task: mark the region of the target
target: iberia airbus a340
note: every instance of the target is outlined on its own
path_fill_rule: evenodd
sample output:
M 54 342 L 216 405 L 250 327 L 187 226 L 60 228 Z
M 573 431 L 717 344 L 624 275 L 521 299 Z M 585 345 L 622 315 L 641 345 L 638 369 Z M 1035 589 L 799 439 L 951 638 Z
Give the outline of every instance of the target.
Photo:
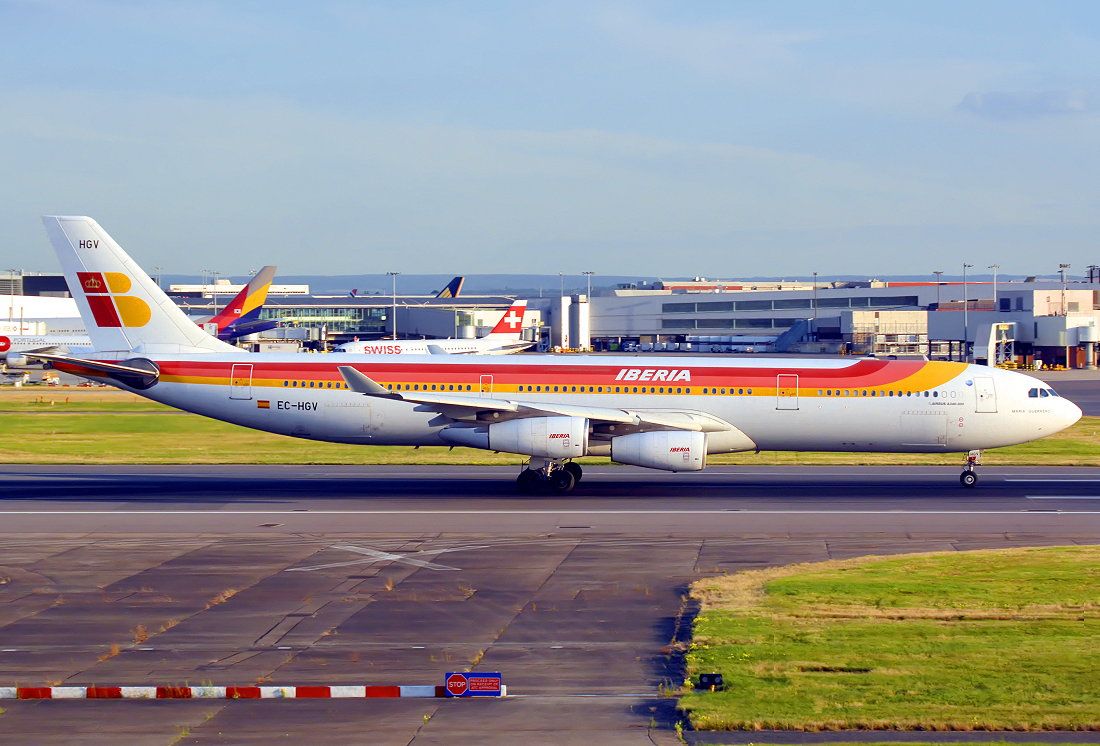
M 1039 381 L 1018 373 L 961 363 L 866 359 L 644 358 L 625 356 L 458 356 L 314 355 L 244 352 L 210 336 L 189 320 L 94 220 L 85 217 L 45 217 L 44 222 L 97 351 L 83 356 L 38 354 L 60 370 L 101 381 L 175 407 L 242 426 L 307 439 L 367 445 L 458 445 L 530 456 L 518 479 L 520 487 L 570 491 L 582 474 L 573 458 L 602 454 L 617 462 L 670 471 L 701 471 L 709 454 L 764 450 L 971 453 L 960 479 L 968 488 L 976 483 L 974 451 L 1030 441 L 1066 429 L 1081 417 L 1080 409 Z

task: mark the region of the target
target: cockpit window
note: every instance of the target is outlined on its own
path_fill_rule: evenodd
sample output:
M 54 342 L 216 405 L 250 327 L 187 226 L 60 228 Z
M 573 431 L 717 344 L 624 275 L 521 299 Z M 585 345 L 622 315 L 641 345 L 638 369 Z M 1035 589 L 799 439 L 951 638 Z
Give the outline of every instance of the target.
M 1045 398 L 1049 396 L 1048 391 L 1045 389 L 1040 389 L 1039 393 L 1041 397 Z
M 1027 395 L 1031 398 L 1038 398 L 1039 394 L 1039 388 L 1030 388 Z

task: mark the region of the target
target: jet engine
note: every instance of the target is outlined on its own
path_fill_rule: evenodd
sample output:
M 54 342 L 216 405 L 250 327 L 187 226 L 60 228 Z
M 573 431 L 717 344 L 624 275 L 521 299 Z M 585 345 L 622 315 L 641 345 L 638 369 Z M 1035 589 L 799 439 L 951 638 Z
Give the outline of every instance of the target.
M 15 352 L 9 352 L 4 357 L 4 361 L 6 365 L 12 368 L 24 368 L 29 367 L 31 363 L 25 355 Z
M 615 462 L 675 472 L 684 471 L 699 471 L 705 467 L 707 449 L 706 436 L 703 432 L 680 431 L 650 431 L 619 436 L 611 439 L 611 459 Z
M 588 422 L 586 418 L 561 416 L 542 417 L 520 418 L 492 424 L 474 426 L 456 425 L 443 429 L 439 434 L 441 439 L 448 443 L 490 450 L 529 455 L 543 458 L 562 459 L 584 456 L 588 443 Z

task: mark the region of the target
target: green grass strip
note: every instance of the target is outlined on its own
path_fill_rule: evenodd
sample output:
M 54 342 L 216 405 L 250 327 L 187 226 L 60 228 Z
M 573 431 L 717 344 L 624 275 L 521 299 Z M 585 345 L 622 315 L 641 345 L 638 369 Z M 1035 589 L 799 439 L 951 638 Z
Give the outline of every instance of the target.
M 463 448 L 363 446 L 324 443 L 261 432 L 190 414 L 120 393 L 115 398 L 106 392 L 17 395 L 9 391 L 0 394 L 0 415 L 4 436 L 0 441 L 0 463 L 55 464 L 88 463 L 111 464 L 157 464 L 180 463 L 235 464 L 454 464 L 499 465 L 522 463 L 522 457 Z M 1040 441 L 986 452 L 986 465 L 1063 465 L 1100 466 L 1100 418 L 1085 418 L 1073 428 Z M 894 454 L 769 452 L 710 456 L 708 462 L 713 465 L 961 465 L 960 454 Z M 591 458 L 581 463 L 609 463 L 607 459 Z
M 998 550 L 861 559 L 748 572 L 698 581 L 691 590 L 702 602 L 688 659 L 689 673 L 722 672 L 727 684 L 726 692 L 688 692 L 680 702 L 697 729 L 869 729 L 998 730 L 1100 729 L 1100 546 Z

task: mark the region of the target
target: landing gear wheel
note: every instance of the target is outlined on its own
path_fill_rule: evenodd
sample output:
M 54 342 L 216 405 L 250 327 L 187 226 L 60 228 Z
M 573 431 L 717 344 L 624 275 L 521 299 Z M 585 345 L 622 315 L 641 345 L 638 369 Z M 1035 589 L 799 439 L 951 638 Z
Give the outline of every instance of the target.
M 517 486 L 519 490 L 524 493 L 532 493 L 539 489 L 544 480 L 542 476 L 538 471 L 530 469 L 524 469 L 517 478 Z
M 572 475 L 575 483 L 579 483 L 582 479 L 583 471 L 580 465 L 574 462 L 567 462 L 561 467 Z
M 572 473 L 568 470 L 563 468 L 555 471 L 550 475 L 547 482 L 552 491 L 560 494 L 564 494 L 572 491 L 576 483 Z
M 960 481 L 961 485 L 968 488 L 972 488 L 976 486 L 978 479 L 977 474 L 972 471 L 964 471 L 960 476 Z

